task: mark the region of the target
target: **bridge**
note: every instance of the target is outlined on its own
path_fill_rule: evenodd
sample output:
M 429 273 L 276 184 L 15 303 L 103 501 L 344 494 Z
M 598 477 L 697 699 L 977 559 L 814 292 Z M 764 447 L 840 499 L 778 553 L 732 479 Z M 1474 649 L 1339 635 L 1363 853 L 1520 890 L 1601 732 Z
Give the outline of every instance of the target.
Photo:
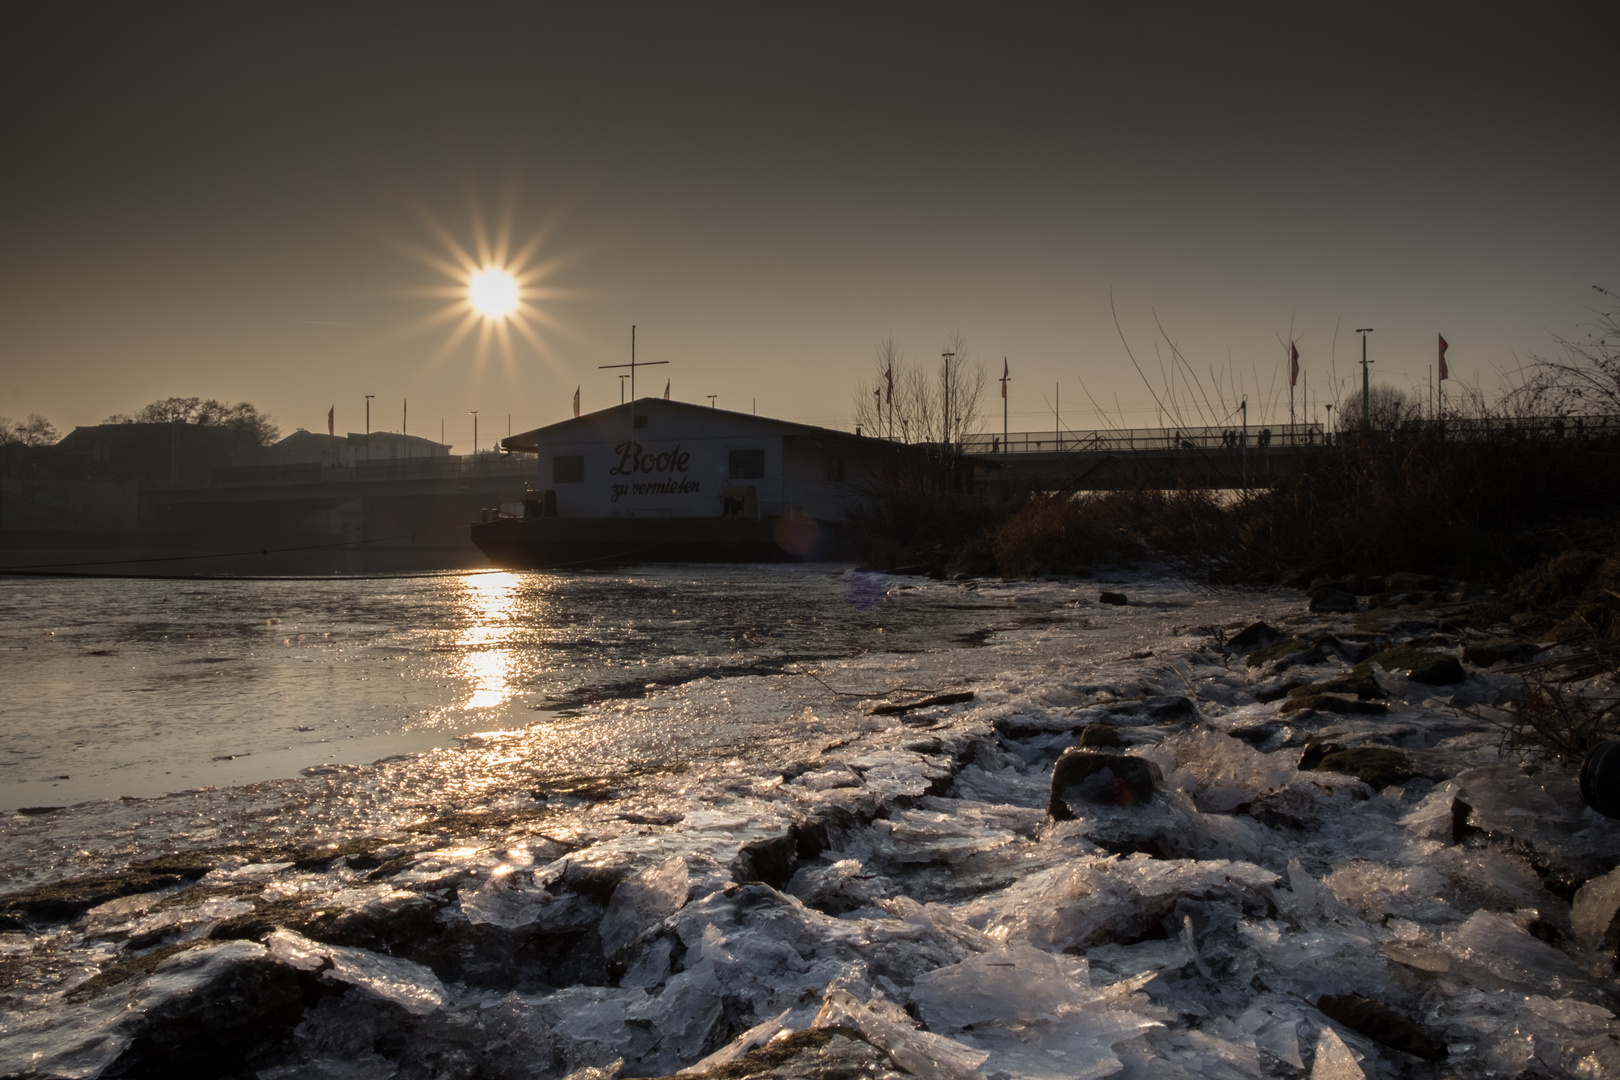
M 1110 490 L 1137 486 L 1231 488 L 1266 486 L 1354 448 L 1362 438 L 1385 443 L 1425 438 L 1456 442 L 1551 442 L 1573 444 L 1590 439 L 1620 435 L 1620 420 L 1601 416 L 1416 419 L 1391 430 L 1331 433 L 1318 423 L 1247 426 L 1069 430 L 969 436 L 956 445 L 961 454 L 980 468 L 1007 479 L 1079 490 Z

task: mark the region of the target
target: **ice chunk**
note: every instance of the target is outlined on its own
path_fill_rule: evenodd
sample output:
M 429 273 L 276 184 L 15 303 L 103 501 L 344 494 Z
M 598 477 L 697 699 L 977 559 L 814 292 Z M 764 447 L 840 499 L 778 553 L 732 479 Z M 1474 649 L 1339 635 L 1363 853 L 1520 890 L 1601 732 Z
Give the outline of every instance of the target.
M 399 1072 L 399 1066 L 385 1057 L 368 1050 L 359 1056 L 341 1059 L 321 1058 L 259 1070 L 256 1074 L 257 1080 L 388 1080 Z
M 655 1062 L 662 1072 L 671 1073 L 699 1059 L 710 1031 L 721 1014 L 721 987 L 713 961 L 706 959 L 667 980 L 662 994 L 627 1010 L 628 1019 L 649 1022 L 661 1038 Z M 650 1063 L 643 1059 L 641 1066 L 646 1069 Z
M 1432 789 L 1400 822 L 1413 837 L 1451 843 L 1454 831 L 1453 808 L 1460 786 L 1455 780 L 1449 780 Z
M 988 1053 L 933 1033 L 918 1030 L 903 1009 L 881 998 L 862 1003 L 846 990 L 830 989 L 814 1022 L 815 1027 L 847 1026 L 859 1030 L 867 1040 L 885 1052 L 898 1067 L 922 1080 L 984 1080 L 978 1068 L 988 1057 Z
M 860 859 L 846 858 L 829 865 L 814 865 L 801 868 L 788 884 L 787 891 L 815 909 L 836 915 L 856 910 L 894 891 L 893 883 L 887 877 L 867 874 Z
M 1335 868 L 1323 883 L 1338 901 L 1355 911 L 1366 921 L 1381 922 L 1390 915 L 1413 919 L 1443 919 L 1451 909 L 1439 898 L 1449 883 L 1441 874 L 1427 867 L 1398 868 L 1363 860 L 1355 860 Z
M 645 945 L 620 981 L 620 986 L 650 989 L 662 983 L 669 972 L 673 943 L 668 937 L 659 937 Z
M 686 861 L 681 856 L 673 856 L 624 880 L 617 886 L 599 926 L 604 955 L 613 955 L 648 929 L 679 910 L 685 904 L 689 883 L 689 873 Z
M 745 1054 L 764 1045 L 786 1030 L 785 1021 L 792 1015 L 792 1010 L 784 1010 L 780 1015 L 752 1027 L 730 1043 L 691 1066 L 679 1071 L 676 1075 L 687 1075 L 706 1072 L 728 1063 Z
M 391 1003 L 416 1016 L 424 1016 L 443 1007 L 449 998 L 444 987 L 431 969 L 411 961 L 379 954 L 359 948 L 322 944 L 285 929 L 277 929 L 265 940 L 273 958 L 298 970 L 319 974 L 323 980 L 351 985 L 377 998 Z
M 1205 813 L 1225 813 L 1267 791 L 1287 784 L 1296 778 L 1296 770 L 1282 761 L 1283 755 L 1263 754 L 1241 741 L 1212 728 L 1203 728 L 1178 735 L 1160 745 L 1160 751 L 1174 755 L 1174 769 L 1166 773 L 1169 786 L 1191 791 L 1197 808 Z
M 1010 830 L 988 826 L 978 815 L 907 810 L 894 813 L 889 820 L 873 822 L 873 827 L 880 837 L 877 847 L 878 852 L 899 863 L 959 862 L 968 857 L 1006 845 L 1016 838 Z
M 1139 855 L 1126 858 L 1080 856 L 1067 865 L 1031 874 L 996 895 L 980 898 L 963 907 L 962 914 L 970 922 L 1004 941 L 1022 940 L 1038 948 L 1060 951 L 1075 945 L 1104 944 L 1111 941 L 1131 942 L 1181 931 L 1181 917 L 1175 913 L 1178 902 L 1205 904 L 1208 911 L 1226 910 L 1238 918 L 1268 912 L 1277 875 L 1250 863 L 1224 860 L 1154 859 Z
M 1592 949 L 1601 945 L 1620 908 L 1620 868 L 1605 875 L 1588 881 L 1576 892 L 1573 903 L 1572 920 L 1576 938 L 1582 947 Z
M 1365 1074 L 1360 1067 L 1356 1056 L 1331 1027 L 1324 1027 L 1318 1042 L 1309 1080 L 1366 1080 Z
M 608 1055 L 620 1052 L 629 1045 L 633 1033 L 627 1026 L 627 1001 L 632 1008 L 645 1002 L 645 992 L 602 987 L 573 986 L 549 995 L 541 1001 L 542 1012 L 555 1031 L 574 1044 L 594 1043 L 599 1045 L 589 1052 L 575 1058 L 606 1060 Z
M 1087 960 L 1013 944 L 917 977 L 911 999 L 933 1031 L 965 1031 L 963 1038 L 989 1054 L 985 1065 L 995 1076 L 1039 1080 L 1095 1080 L 1118 1071 L 1123 1065 L 1111 1052 L 1111 1046 L 1159 1023 L 1130 1009 L 1136 989 L 1150 977 L 1101 990 L 1090 987 Z
M 1456 930 L 1442 934 L 1442 945 L 1454 958 L 1452 973 L 1482 988 L 1541 992 L 1551 988 L 1563 994 L 1593 995 L 1600 992 L 1586 980 L 1578 967 L 1559 951 L 1531 936 L 1509 919 L 1497 913 L 1477 911 Z
M 533 884 L 529 873 L 509 873 L 492 877 L 476 890 L 468 890 L 462 894 L 461 905 L 462 911 L 472 923 L 492 925 L 506 929 L 517 929 L 534 924 L 540 919 L 552 897 L 548 891 Z
M 1063 1005 L 1091 999 L 1087 962 L 1082 958 L 1050 953 L 1022 944 L 1013 944 L 916 977 L 911 998 L 932 1030 L 959 1030 L 983 1021 L 1054 1013 Z

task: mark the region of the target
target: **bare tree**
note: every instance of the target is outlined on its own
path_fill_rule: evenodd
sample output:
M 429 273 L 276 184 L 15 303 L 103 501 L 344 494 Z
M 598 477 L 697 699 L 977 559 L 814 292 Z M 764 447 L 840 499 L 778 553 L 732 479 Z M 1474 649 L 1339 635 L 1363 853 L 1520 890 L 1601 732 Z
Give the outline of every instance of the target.
M 964 337 L 958 333 L 947 338 L 938 371 L 931 376 L 926 367 L 908 362 L 891 337 L 881 338 L 876 347 L 872 379 L 858 384 L 853 403 L 853 420 L 864 432 L 906 443 L 947 444 L 975 432 L 982 421 L 982 402 L 989 380 L 982 366 L 968 356 Z
M 17 441 L 29 447 L 37 447 L 53 445 L 61 438 L 56 428 L 49 420 L 39 414 L 31 412 L 23 423 L 16 428 Z
M 1595 285 L 1594 290 L 1606 298 L 1607 310 L 1597 312 L 1594 321 L 1586 325 L 1584 341 L 1555 336 L 1559 354 L 1550 358 L 1534 356 L 1522 384 L 1509 394 L 1515 411 L 1522 415 L 1568 416 L 1577 414 L 1611 416 L 1620 415 L 1620 307 L 1615 306 L 1616 294 Z
M 1368 391 L 1368 422 L 1371 429 L 1377 431 L 1394 430 L 1409 422 L 1423 420 L 1423 403 L 1410 398 L 1404 390 L 1394 386 L 1380 383 L 1371 385 Z M 1360 429 L 1362 418 L 1362 405 L 1360 394 L 1344 398 L 1334 417 L 1335 427 L 1339 432 L 1354 432 Z
M 236 428 L 251 439 L 255 445 L 266 446 L 276 441 L 280 431 L 272 418 L 262 413 L 252 403 L 240 402 L 233 405 L 213 399 L 171 397 L 151 403 L 133 414 L 116 414 L 107 418 L 106 424 L 133 423 L 185 423 L 203 426 Z

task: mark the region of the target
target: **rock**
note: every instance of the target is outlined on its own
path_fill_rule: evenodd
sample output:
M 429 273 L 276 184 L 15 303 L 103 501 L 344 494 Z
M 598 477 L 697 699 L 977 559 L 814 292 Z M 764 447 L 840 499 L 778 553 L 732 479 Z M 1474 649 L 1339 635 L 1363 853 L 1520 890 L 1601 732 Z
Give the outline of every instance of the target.
M 1242 651 L 1266 646 L 1284 637 L 1281 631 L 1260 620 L 1252 624 L 1229 639 L 1226 644 L 1233 650 Z
M 1529 661 L 1542 650 L 1535 644 L 1521 638 L 1503 637 L 1474 642 L 1464 646 L 1463 661 L 1481 667 L 1490 667 L 1499 662 L 1520 663 Z
M 1452 685 L 1466 681 L 1467 675 L 1456 657 L 1440 656 L 1430 663 L 1418 668 L 1413 668 L 1408 677 L 1411 681 L 1428 685 Z
M 1323 755 L 1315 766 L 1315 771 L 1337 773 L 1358 778 L 1377 791 L 1395 785 L 1401 784 L 1421 774 L 1410 758 L 1399 750 L 1375 747 L 1361 747 L 1352 749 L 1334 750 Z
M 1391 592 L 1431 592 L 1440 588 L 1442 583 L 1438 577 L 1431 575 L 1411 573 L 1395 573 L 1387 576 L 1384 582 L 1384 588 Z
M 1358 606 L 1355 596 L 1339 586 L 1326 586 L 1312 591 L 1308 605 L 1308 611 L 1328 613 L 1355 611 Z
M 1075 817 L 1065 799 L 1105 806 L 1127 807 L 1151 803 L 1155 789 L 1163 786 L 1163 778 L 1158 765 L 1143 758 L 1126 755 L 1071 749 L 1063 754 L 1054 765 L 1048 811 L 1057 820 L 1069 820 Z
M 1286 572 L 1281 578 L 1280 583 L 1283 587 L 1302 590 L 1307 590 L 1313 581 L 1317 580 L 1321 575 L 1321 568 L 1306 568 Z
M 1128 600 L 1125 594 L 1105 591 L 1099 594 L 1099 602 L 1103 604 L 1117 606 L 1123 606 L 1127 604 Z
M 1455 657 L 1403 644 L 1383 650 L 1357 664 L 1354 670 L 1360 676 L 1371 678 L 1373 665 L 1377 664 L 1389 672 L 1426 685 L 1452 685 L 1466 681 L 1467 675 Z
M 1082 730 L 1078 745 L 1083 748 L 1119 748 L 1127 745 L 1118 733 L 1118 728 L 1113 725 L 1104 723 L 1090 723 Z

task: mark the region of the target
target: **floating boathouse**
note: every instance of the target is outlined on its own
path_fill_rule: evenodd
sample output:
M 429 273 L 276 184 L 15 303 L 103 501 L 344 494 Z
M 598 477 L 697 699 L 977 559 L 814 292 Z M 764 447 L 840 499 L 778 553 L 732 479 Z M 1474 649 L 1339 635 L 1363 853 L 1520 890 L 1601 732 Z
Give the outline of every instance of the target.
M 505 450 L 537 454 L 539 472 L 518 516 L 490 511 L 473 529 L 473 542 L 500 565 L 537 568 L 601 562 L 686 561 L 774 561 L 842 558 L 849 556 L 848 512 L 872 495 L 882 471 L 899 449 L 886 441 L 786 421 L 664 399 L 645 398 L 503 439 Z

